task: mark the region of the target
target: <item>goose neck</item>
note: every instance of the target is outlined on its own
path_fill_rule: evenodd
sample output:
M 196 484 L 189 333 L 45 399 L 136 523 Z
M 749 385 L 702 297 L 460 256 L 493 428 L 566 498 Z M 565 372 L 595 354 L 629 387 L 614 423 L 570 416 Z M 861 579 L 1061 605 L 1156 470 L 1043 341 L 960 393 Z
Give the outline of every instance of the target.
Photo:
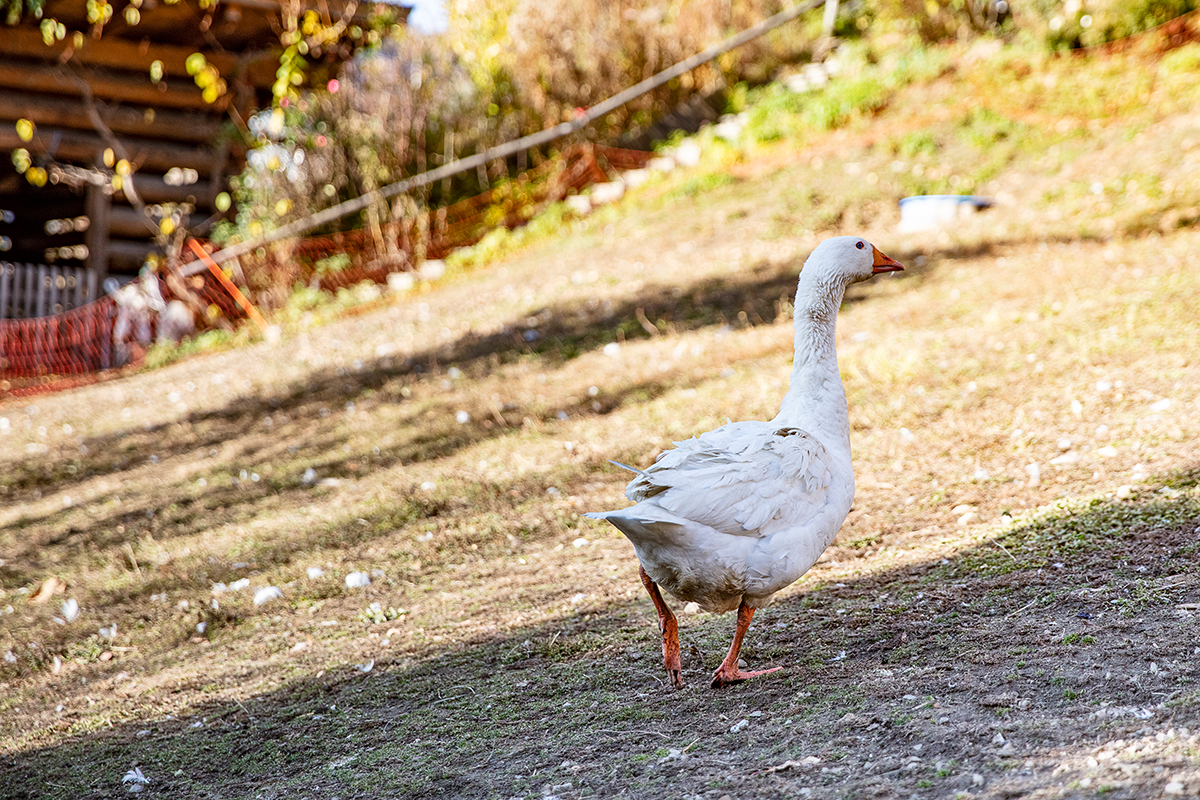
M 828 447 L 849 448 L 849 425 L 847 403 L 836 354 L 836 316 L 844 291 L 844 286 L 841 291 L 799 292 L 794 313 L 795 345 L 794 363 L 789 388 L 776 421 L 802 428 L 817 436 Z

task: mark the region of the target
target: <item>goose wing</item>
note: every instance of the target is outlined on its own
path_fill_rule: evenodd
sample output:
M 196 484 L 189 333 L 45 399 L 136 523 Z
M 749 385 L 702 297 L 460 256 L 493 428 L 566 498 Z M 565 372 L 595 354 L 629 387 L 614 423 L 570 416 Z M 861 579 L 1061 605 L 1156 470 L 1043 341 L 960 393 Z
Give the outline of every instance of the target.
M 830 457 L 821 442 L 802 430 L 763 423 L 733 423 L 693 439 L 677 443 L 675 449 L 664 451 L 652 465 L 627 485 L 626 496 L 636 502 L 657 505 L 672 514 L 702 524 L 728 535 L 762 537 L 783 529 L 802 525 L 825 508 L 833 478 Z

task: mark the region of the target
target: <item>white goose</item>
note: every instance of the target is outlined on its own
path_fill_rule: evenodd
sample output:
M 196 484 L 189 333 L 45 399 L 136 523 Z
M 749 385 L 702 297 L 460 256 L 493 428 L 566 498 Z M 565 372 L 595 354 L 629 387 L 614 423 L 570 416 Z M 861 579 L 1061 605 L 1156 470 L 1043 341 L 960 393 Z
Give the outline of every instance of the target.
M 728 654 L 712 678 L 714 689 L 776 670 L 740 671 L 737 656 L 755 610 L 768 604 L 772 595 L 797 580 L 811 567 L 834 538 L 851 507 L 854 494 L 847 400 L 837 364 L 835 330 L 837 314 L 848 286 L 882 272 L 902 270 L 903 266 L 860 237 L 844 236 L 825 240 L 813 251 L 801 271 L 794 309 L 795 357 L 789 387 L 777 416 L 771 421 L 732 422 L 661 453 L 653 465 L 643 471 L 620 465 L 639 474 L 626 487 L 626 496 L 637 504 L 624 509 L 586 515 L 611 522 L 631 540 L 640 562 L 640 575 L 659 615 L 665 666 L 674 685 L 682 684 L 677 620 L 659 593 L 659 585 L 680 600 L 716 612 L 738 609 L 735 635 Z

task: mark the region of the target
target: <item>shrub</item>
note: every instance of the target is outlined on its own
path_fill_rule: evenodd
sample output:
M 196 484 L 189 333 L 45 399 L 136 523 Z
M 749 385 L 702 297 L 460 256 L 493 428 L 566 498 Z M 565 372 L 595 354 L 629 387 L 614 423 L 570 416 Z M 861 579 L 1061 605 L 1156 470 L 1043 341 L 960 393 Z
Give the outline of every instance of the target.
M 587 108 L 697 52 L 725 36 L 765 19 L 788 5 L 780 0 L 750 0 L 741 3 L 669 2 L 662 0 L 519 0 L 507 26 L 511 42 L 510 67 L 519 104 L 542 125 L 555 124 L 571 118 L 577 108 Z M 695 94 L 709 94 L 744 79 L 761 83 L 783 63 L 794 60 L 811 45 L 794 25 L 787 26 L 699 68 L 617 110 L 599 124 L 596 134 L 602 139 L 643 126 Z
M 927 43 L 966 38 L 983 33 L 1006 33 L 1013 28 L 1010 0 L 914 0 L 880 0 L 873 12 L 875 24 L 915 34 Z
M 1153 29 L 1197 8 L 1197 0 L 1087 0 L 1037 0 L 1023 11 L 1021 22 L 1023 27 L 1041 37 L 1051 50 L 1061 50 L 1098 45 L 1114 41 Z
M 1197 0 L 1117 0 L 1107 3 L 1097 3 L 1093 15 L 1094 21 L 1083 33 L 1081 40 L 1084 45 L 1093 45 L 1117 40 L 1155 28 L 1197 8 Z

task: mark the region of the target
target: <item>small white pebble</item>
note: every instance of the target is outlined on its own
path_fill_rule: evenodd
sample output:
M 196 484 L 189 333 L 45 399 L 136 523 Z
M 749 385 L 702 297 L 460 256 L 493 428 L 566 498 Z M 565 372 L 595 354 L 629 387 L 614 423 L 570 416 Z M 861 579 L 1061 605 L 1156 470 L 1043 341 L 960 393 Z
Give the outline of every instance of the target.
M 258 589 L 255 593 L 253 600 L 255 605 L 262 605 L 273 600 L 283 597 L 280 587 L 274 586 L 269 586 Z
M 695 614 L 700 611 L 700 607 L 698 603 L 694 602 L 688 602 L 683 609 L 683 613 L 688 614 Z
M 573 541 L 573 546 L 576 548 L 580 548 L 585 546 L 589 544 L 589 540 L 585 538 L 581 537 L 577 538 Z
M 69 623 L 74 621 L 79 616 L 79 608 L 78 603 L 74 598 L 69 598 L 62 603 L 62 614 L 65 621 Z
M 730 727 L 730 733 L 737 733 L 745 729 L 750 725 L 750 721 L 747 719 L 743 719 Z
M 350 572 L 345 579 L 345 585 L 349 588 L 362 588 L 368 586 L 371 582 L 369 575 L 364 572 Z
M 324 576 L 324 570 L 317 566 L 312 566 L 307 568 L 306 573 L 308 578 L 315 580 Z
M 469 413 L 464 410 L 460 410 L 455 414 L 456 421 L 460 424 L 465 424 L 469 422 L 471 418 Z

